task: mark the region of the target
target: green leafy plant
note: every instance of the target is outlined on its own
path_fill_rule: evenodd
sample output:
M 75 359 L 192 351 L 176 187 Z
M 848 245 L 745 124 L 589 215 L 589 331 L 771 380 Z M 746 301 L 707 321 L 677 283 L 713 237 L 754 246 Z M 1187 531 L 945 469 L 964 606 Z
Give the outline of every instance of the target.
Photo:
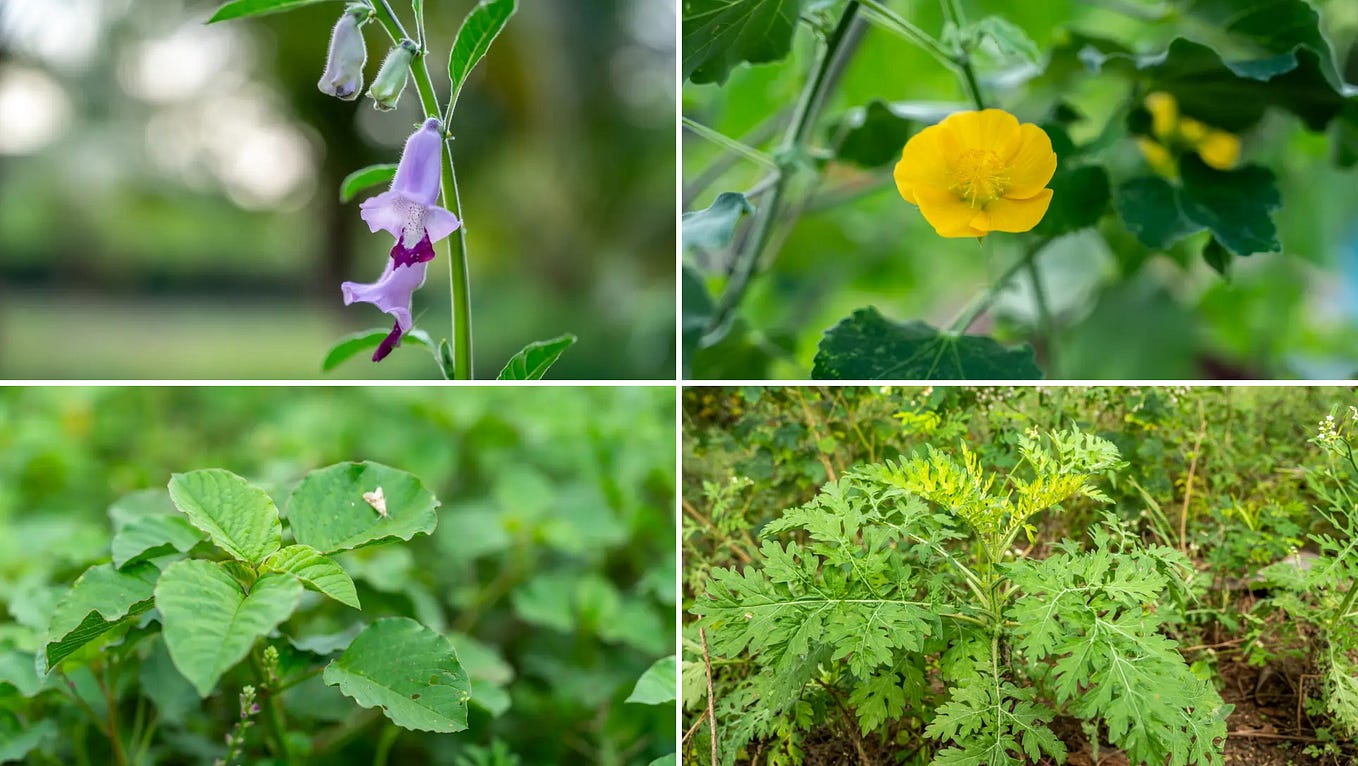
M 1342 65 L 1355 29 L 1345 5 L 1302 0 L 1002 3 L 962 0 L 910 3 L 888 0 L 696 0 L 683 3 L 683 357 L 688 376 L 700 379 L 974 379 L 1327 376 L 1296 354 L 1318 332 L 1327 338 L 1314 353 L 1348 374 L 1355 364 L 1352 323 L 1332 334 L 1301 274 L 1318 263 L 1347 284 L 1353 269 L 1342 257 L 1354 238 L 1348 228 L 1324 242 L 1312 202 L 1342 194 L 1358 154 L 1358 99 Z M 933 140 L 947 124 L 1001 109 L 1041 132 L 1042 156 L 1056 159 L 1028 184 L 1003 162 L 1023 147 L 984 129 L 991 146 Z M 1019 222 L 1017 205 L 988 206 L 1012 184 L 1052 195 Z M 948 192 L 975 191 L 983 175 L 986 194 L 955 207 L 953 226 L 938 227 Z M 926 175 L 936 194 L 917 212 L 914 185 Z M 1123 332 L 1126 316 L 1143 318 L 1134 337 Z M 1280 315 L 1312 331 L 1280 328 Z M 910 150 L 929 143 L 947 150 Z
M 354 582 L 334 557 L 337 553 L 433 533 L 439 503 L 413 475 L 375 463 L 346 463 L 311 472 L 289 496 L 286 535 L 277 506 L 266 491 L 223 469 L 209 469 L 174 475 L 169 484 L 170 509 L 154 501 L 126 506 L 116 514 L 111 563 L 95 565 L 80 576 L 58 601 L 36 660 L 39 679 L 80 666 L 105 675 L 99 686 L 108 693 L 121 671 L 125 655 L 141 642 L 155 643 L 198 698 L 222 691 L 225 677 L 240 669 L 251 681 L 241 688 L 243 712 L 263 708 L 269 734 L 267 750 L 287 762 L 295 754 L 280 699 L 287 690 L 317 675 L 361 706 L 377 709 L 402 728 L 447 733 L 465 729 L 472 686 L 452 643 L 444 635 L 404 616 L 350 623 L 351 634 L 325 637 L 281 627 L 320 603 L 302 598 L 306 590 L 362 612 Z M 128 762 L 113 717 L 106 726 L 118 763 Z M 232 754 L 252 748 L 243 728 L 230 736 Z M 105 701 L 111 717 L 116 707 L 111 696 Z
M 1332 412 L 1319 425 L 1317 434 L 1312 440 L 1328 458 L 1323 466 L 1307 470 L 1310 485 L 1322 504 L 1316 509 L 1329 528 L 1308 536 L 1316 551 L 1305 558 L 1294 548 L 1294 555 L 1262 570 L 1260 576 L 1273 593 L 1259 610 L 1264 614 L 1279 612 L 1289 618 L 1280 637 L 1314 636 L 1317 640 L 1307 641 L 1310 657 L 1324 682 L 1320 689 L 1324 707 L 1341 736 L 1348 739 L 1358 738 L 1358 585 L 1358 480 L 1358 467 L 1353 446 L 1358 437 L 1358 410 L 1351 406 L 1343 413 Z
M 980 457 L 964 445 L 952 454 L 930 446 L 914 457 L 857 467 L 824 486 L 816 497 L 765 526 L 759 560 L 741 570 L 717 568 L 693 609 L 716 657 L 749 662 L 750 670 L 720 701 L 723 763 L 733 763 L 748 742 L 767 739 L 784 744 L 788 762 L 796 763 L 799 734 L 834 713 L 850 710 L 865 735 L 903 717 L 921 721 L 926 738 L 913 748 L 940 766 L 996 766 L 1065 759 L 1065 746 L 1048 725 L 1058 712 L 1096 723 L 1136 764 L 1220 764 L 1229 711 L 1209 682 L 1196 677 L 1165 634 L 1155 606 L 1166 592 L 1184 591 L 1193 566 L 1171 548 L 1144 545 L 1112 517 L 1093 531 L 1088 549 L 1069 539 L 1054 543 L 1052 555 L 1039 559 L 1015 551 L 1017 540 L 1033 543 L 1039 514 L 1071 502 L 1110 502 L 1095 481 L 1124 467 L 1111 442 L 1076 430 L 1038 433 L 1035 429 L 1017 438 L 1018 462 L 1003 475 L 984 469 Z M 929 680 L 937 674 L 947 684 L 941 690 Z

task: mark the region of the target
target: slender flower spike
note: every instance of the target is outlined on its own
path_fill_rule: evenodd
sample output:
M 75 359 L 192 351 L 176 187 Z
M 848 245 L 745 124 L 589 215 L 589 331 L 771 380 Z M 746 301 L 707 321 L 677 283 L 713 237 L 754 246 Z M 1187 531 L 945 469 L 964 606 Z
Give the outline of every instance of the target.
M 356 4 L 348 7 L 333 28 L 325 70 L 317 85 L 322 92 L 347 101 L 355 101 L 363 87 L 363 71 L 366 61 L 366 48 L 360 26 L 368 19 L 369 11 L 366 6 Z
M 1046 186 L 1055 172 L 1057 160 L 1048 135 L 1035 124 L 1020 124 L 1013 115 L 998 109 L 957 112 L 910 138 L 893 173 L 900 194 L 908 202 L 918 206 L 924 217 L 941 237 L 983 237 L 991 231 L 1020 232 L 1030 231 L 1045 215 L 1054 192 Z
M 428 263 L 435 255 L 433 244 L 451 235 L 462 224 L 454 214 L 436 204 L 441 188 L 443 136 L 439 119 L 429 118 L 408 139 L 389 190 L 367 200 L 360 205 L 361 216 L 373 232 L 384 230 L 396 238 L 386 268 L 376 282 L 367 284 L 348 282 L 341 284 L 346 306 L 359 301 L 371 303 L 395 319 L 393 330 L 374 354 L 373 361 L 380 361 L 399 345 L 401 338 L 414 326 L 411 310 L 413 293 L 424 283 Z
M 419 47 L 412 40 L 406 39 L 390 50 L 383 62 L 368 92 L 369 97 L 373 98 L 374 108 L 380 111 L 389 111 L 395 108 L 407 84 L 409 68 Z

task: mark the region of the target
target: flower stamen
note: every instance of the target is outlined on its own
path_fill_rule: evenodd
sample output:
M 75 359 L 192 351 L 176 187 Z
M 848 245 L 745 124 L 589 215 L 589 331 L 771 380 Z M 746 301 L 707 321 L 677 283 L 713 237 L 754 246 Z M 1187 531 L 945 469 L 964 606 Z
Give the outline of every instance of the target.
M 1009 180 L 1006 163 L 996 152 L 988 149 L 973 148 L 962 153 L 956 161 L 953 170 L 956 180 L 951 190 L 966 200 L 972 208 L 983 207 L 990 202 L 1002 196 L 1009 186 Z

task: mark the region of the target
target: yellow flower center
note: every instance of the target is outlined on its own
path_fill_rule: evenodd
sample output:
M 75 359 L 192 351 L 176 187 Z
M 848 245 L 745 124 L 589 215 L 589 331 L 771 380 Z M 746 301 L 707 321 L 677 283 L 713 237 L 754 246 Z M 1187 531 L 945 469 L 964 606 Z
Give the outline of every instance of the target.
M 952 169 L 955 181 L 950 190 L 963 198 L 973 207 L 982 207 L 1001 196 L 1008 187 L 1009 179 L 1005 162 L 996 152 L 986 149 L 968 149 L 955 162 Z

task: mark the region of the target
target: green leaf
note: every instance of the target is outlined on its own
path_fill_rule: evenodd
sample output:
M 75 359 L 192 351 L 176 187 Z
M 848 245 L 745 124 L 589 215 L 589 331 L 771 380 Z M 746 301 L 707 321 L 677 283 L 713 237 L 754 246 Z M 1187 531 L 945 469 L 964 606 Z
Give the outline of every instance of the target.
M 370 349 L 376 349 L 391 332 L 391 327 L 356 332 L 340 339 L 329 350 L 322 364 L 322 371 L 330 372 L 344 362 L 357 355 Z M 419 329 L 413 329 L 403 337 L 402 342 L 412 341 L 433 350 L 434 345 L 427 333 Z
M 815 358 L 812 376 L 819 379 L 901 379 L 924 380 L 1023 379 L 1040 379 L 1043 373 L 1036 365 L 1032 349 L 1026 345 L 1007 350 L 990 337 L 943 333 L 922 321 L 896 323 L 886 319 L 872 306 L 857 311 L 824 334 Z
M 526 346 L 509 360 L 498 376 L 498 380 L 540 380 L 565 351 L 577 342 L 576 336 L 568 333 L 549 340 L 535 342 Z
M 1108 175 L 1102 166 L 1059 167 L 1048 186 L 1054 191 L 1049 210 L 1033 231 L 1037 234 L 1051 237 L 1060 236 L 1096 224 L 1108 207 L 1110 198 L 1110 187 Z
M 632 692 L 625 701 L 629 703 L 656 705 L 677 701 L 677 656 L 670 656 L 656 661 L 638 680 Z
M 409 540 L 417 534 L 431 534 L 437 525 L 436 509 L 440 504 L 417 478 L 408 473 L 373 462 L 342 463 L 310 472 L 291 494 L 287 507 L 291 528 L 297 543 L 309 546 L 322 553 L 351 549 L 390 539 Z M 385 517 L 365 499 L 365 495 L 381 489 L 387 513 Z
M 47 741 L 55 738 L 58 733 L 57 723 L 52 717 L 30 722 L 25 726 L 14 713 L 8 710 L 0 709 L 0 764 L 23 761 L 29 753 L 42 746 Z
M 405 729 L 449 733 L 467 729 L 467 704 L 471 697 L 470 681 L 458 660 L 452 643 L 445 637 L 408 618 L 388 618 L 376 621 L 359 634 L 341 656 L 326 666 L 322 678 L 327 685 L 336 686 L 364 708 L 379 707 L 392 722 Z
M 1278 252 L 1281 248 L 1271 214 L 1281 203 L 1272 171 L 1253 165 L 1227 171 L 1214 170 L 1192 155 L 1181 159 L 1182 184 L 1176 188 L 1158 176 L 1133 179 L 1119 186 L 1116 202 L 1119 212 L 1130 231 L 1150 248 L 1164 249 L 1186 236 L 1206 229 L 1211 231 L 1218 242 L 1235 255 L 1246 256 L 1258 252 Z
M 692 376 L 693 357 L 697 350 L 708 325 L 715 311 L 715 307 L 705 284 L 698 272 L 685 264 L 682 269 L 682 374 L 685 379 Z
M 697 83 L 724 83 L 732 68 L 741 63 L 759 64 L 781 60 L 789 54 L 796 23 L 804 0 L 686 0 L 683 5 L 682 34 L 682 79 Z
M 300 600 L 303 587 L 297 576 L 281 573 L 267 573 L 256 581 L 247 597 L 237 581 L 218 564 L 200 560 L 178 561 L 166 569 L 155 589 L 155 605 L 161 614 L 164 640 L 176 667 L 193 685 L 201 697 L 207 697 L 222 675 L 247 655 L 256 639 L 270 632 L 290 616 Z
M 678 762 L 677 758 L 677 754 L 668 754 L 652 761 L 648 766 L 677 766 Z
M 322 2 L 329 2 L 333 0 L 234 0 L 221 6 L 207 23 L 213 23 L 221 21 L 293 10 L 297 8 Z
M 980 38 L 988 38 L 994 43 L 1001 57 L 1021 59 L 1030 63 L 1037 63 L 1043 58 L 1037 46 L 1028 36 L 1024 30 L 1003 17 L 993 15 L 983 18 L 971 26 L 975 34 Z
M 1312 130 L 1321 130 L 1339 112 L 1346 98 L 1330 78 L 1331 62 L 1328 47 L 1322 50 L 1300 45 L 1277 54 L 1228 62 L 1213 48 L 1179 37 L 1163 53 L 1138 56 L 1122 53 L 1104 54 L 1091 45 L 1079 51 L 1081 60 L 1095 70 L 1106 66 L 1125 69 L 1143 83 L 1144 91 L 1166 91 L 1176 98 L 1181 113 L 1227 131 L 1239 132 L 1258 123 L 1270 105 L 1295 113 Z
M 339 197 L 342 204 L 351 201 L 357 194 L 371 187 L 389 182 L 395 175 L 397 165 L 390 163 L 370 165 L 350 173 L 343 180 L 340 187 Z
M 448 636 L 456 648 L 458 658 L 473 685 L 475 693 L 471 702 L 498 717 L 510 709 L 512 702 L 507 688 L 515 677 L 514 667 L 507 662 L 497 649 L 465 634 L 453 633 Z
M 284 548 L 266 558 L 261 564 L 261 571 L 283 572 L 293 574 L 307 587 L 355 609 L 361 608 L 353 581 L 338 563 L 311 547 L 304 545 L 292 545 Z
M 182 474 L 173 474 L 169 486 L 170 496 L 176 507 L 189 518 L 193 525 L 207 533 L 217 546 L 238 560 L 256 563 L 279 548 L 281 541 L 281 524 L 277 508 L 268 494 L 234 473 L 221 469 L 205 469 Z
M 755 208 L 743 193 L 725 192 L 719 194 L 710 206 L 702 210 L 686 212 L 682 217 L 682 246 L 685 251 L 692 249 L 715 250 L 724 248 L 732 242 L 737 225 L 743 216 L 754 212 Z
M 480 0 L 464 20 L 458 32 L 450 54 L 449 70 L 452 86 L 449 114 L 455 106 L 461 89 L 469 73 L 487 53 L 491 45 L 518 8 L 516 0 Z
M 130 521 L 116 533 L 111 544 L 113 566 L 121 568 L 132 562 L 165 552 L 168 547 L 185 554 L 204 538 L 204 534 L 186 519 L 177 515 L 148 515 Z
M 1281 199 L 1276 187 L 1273 173 L 1266 168 L 1251 165 L 1228 171 L 1213 170 L 1194 156 L 1188 156 L 1181 161 L 1182 185 L 1178 199 L 1185 217 L 1210 230 L 1221 244 L 1236 255 L 1244 256 L 1262 252 L 1278 252 L 1282 248 L 1270 213 L 1281 206 Z
M 864 109 L 851 111 L 842 123 L 832 128 L 832 138 L 845 130 L 836 155 L 836 159 L 866 168 L 876 168 L 900 159 L 903 147 L 913 131 L 914 122 L 896 114 L 885 101 L 879 99 L 871 101 Z
M 0 653 L 0 685 L 10 685 L 23 697 L 32 697 L 40 691 L 43 682 L 37 673 L 34 654 L 13 649 L 8 649 Z
M 72 654 L 108 631 L 133 619 L 149 609 L 159 571 L 150 563 L 131 565 L 123 572 L 108 564 L 97 565 L 88 569 L 79 577 L 57 605 L 49 621 L 46 640 L 38 656 L 38 671 L 44 675 Z
M 436 355 L 436 361 L 445 380 L 452 380 L 456 379 L 456 369 L 452 350 L 446 338 L 440 342 Z
M 1164 250 L 1182 238 L 1201 230 L 1200 226 L 1187 219 L 1179 208 L 1176 188 L 1163 178 L 1155 175 L 1128 180 L 1117 187 L 1115 198 L 1115 205 L 1125 225 L 1145 246 L 1158 250 Z

